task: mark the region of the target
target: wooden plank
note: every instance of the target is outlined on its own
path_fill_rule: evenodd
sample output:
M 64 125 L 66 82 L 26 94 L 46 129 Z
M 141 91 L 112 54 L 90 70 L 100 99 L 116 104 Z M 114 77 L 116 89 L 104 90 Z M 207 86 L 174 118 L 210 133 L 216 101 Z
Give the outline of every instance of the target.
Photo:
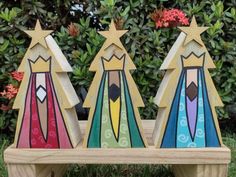
M 157 149 L 151 145 L 149 148 L 119 149 L 99 149 L 95 148 L 87 149 L 81 147 L 81 145 L 75 149 L 60 150 L 54 149 L 45 150 L 41 149 L 22 149 L 8 148 L 4 154 L 4 158 L 6 163 L 39 164 L 64 164 L 68 163 L 81 164 L 228 164 L 230 161 L 230 152 L 228 148 L 224 147 L 220 148 L 192 149 Z
M 194 148 L 172 149 L 158 149 L 151 145 L 147 148 L 135 148 L 123 149 L 111 148 L 107 149 L 99 148 L 83 148 L 81 143 L 74 149 L 18 149 L 11 147 L 7 148 L 4 153 L 4 159 L 6 163 L 31 164 L 226 164 L 230 163 L 231 154 L 229 149 L 224 146 L 220 148 Z M 152 132 L 154 125 L 154 120 L 145 120 L 142 122 L 145 131 L 145 135 L 151 141 Z M 86 121 L 80 121 L 80 127 L 83 134 L 85 131 Z

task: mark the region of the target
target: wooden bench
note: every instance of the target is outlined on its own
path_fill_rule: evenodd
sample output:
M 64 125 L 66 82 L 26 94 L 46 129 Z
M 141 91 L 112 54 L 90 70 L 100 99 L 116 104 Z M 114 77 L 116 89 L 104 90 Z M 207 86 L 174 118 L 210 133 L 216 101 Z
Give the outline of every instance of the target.
M 198 149 L 200 148 L 172 149 L 156 149 L 153 145 L 152 138 L 152 134 L 155 122 L 155 120 L 143 120 L 143 127 L 149 144 L 149 148 L 123 149 L 86 149 L 82 148 L 82 142 L 74 149 L 16 149 L 11 146 L 6 149 L 4 153 L 4 161 L 6 162 L 8 169 L 9 177 L 62 177 L 66 170 L 69 164 L 168 164 L 172 166 L 175 177 L 227 177 L 228 165 L 230 163 L 231 155 L 230 151 L 227 147 L 215 148 L 206 148 Z M 87 121 L 80 121 L 80 127 L 84 135 L 84 133 Z

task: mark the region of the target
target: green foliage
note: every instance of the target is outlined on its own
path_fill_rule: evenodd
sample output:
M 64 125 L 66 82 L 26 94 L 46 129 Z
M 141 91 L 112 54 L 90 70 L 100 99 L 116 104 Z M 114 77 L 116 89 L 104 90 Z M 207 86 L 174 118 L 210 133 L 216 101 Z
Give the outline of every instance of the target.
M 4 161 L 3 157 L 3 153 L 5 149 L 5 147 L 6 149 L 8 145 L 9 147 L 9 140 L 0 137 L 0 177 L 7 177 L 7 171 Z
M 228 133 L 223 133 L 223 141 L 225 145 L 231 149 L 231 162 L 229 166 L 229 172 L 228 176 L 231 177 L 235 177 L 236 175 L 236 134 L 231 132 L 226 132 Z
M 64 176 L 67 177 L 79 176 L 96 177 L 105 177 L 109 176 L 116 177 L 145 177 L 172 177 L 174 176 L 171 171 L 169 166 L 159 165 L 160 166 L 154 165 L 74 165 L 69 168 L 67 172 Z
M 150 15 L 154 10 L 162 7 L 169 8 L 178 8 L 184 11 L 188 17 L 195 15 L 199 24 L 211 27 L 202 36 L 204 42 L 216 65 L 216 69 L 211 71 L 212 76 L 220 95 L 226 106 L 236 103 L 236 31 L 236 0 L 220 1 L 216 0 L 198 1 L 193 1 L 181 0 L 171 1 L 163 0 L 159 1 L 151 0 L 129 0 L 125 1 L 121 0 L 82 1 L 56 0 L 51 1 L 41 0 L 10 1 L 4 0 L 0 4 L 0 61 L 1 65 L 0 72 L 0 91 L 4 90 L 4 86 L 11 83 L 17 86 L 10 76 L 9 73 L 17 69 L 22 58 L 29 45 L 30 39 L 21 30 L 34 27 L 36 19 L 39 18 L 43 25 L 43 28 L 56 30 L 53 34 L 59 45 L 73 67 L 74 71 L 70 76 L 72 82 L 76 90 L 82 87 L 88 88 L 93 78 L 94 73 L 88 71 L 91 62 L 104 42 L 104 38 L 95 31 L 106 29 L 112 18 L 118 20 L 122 28 L 130 30 L 122 38 L 122 42 L 133 60 L 138 69 L 131 73 L 138 86 L 146 106 L 140 109 L 142 118 L 156 118 L 157 108 L 152 102 L 164 74 L 163 72 L 159 70 L 161 64 L 180 32 L 177 28 L 167 28 L 155 29 L 155 23 L 151 20 Z M 9 134 L 13 135 L 16 119 L 16 111 L 0 111 L 0 130 L 2 134 Z M 78 30 L 78 35 L 74 36 L 70 35 L 67 27 L 72 21 Z M 219 118 L 227 118 L 228 114 L 227 109 L 218 109 Z M 8 99 L 0 98 L 1 104 L 12 104 L 13 100 L 9 103 Z M 79 10 L 76 5 L 83 5 L 84 12 Z

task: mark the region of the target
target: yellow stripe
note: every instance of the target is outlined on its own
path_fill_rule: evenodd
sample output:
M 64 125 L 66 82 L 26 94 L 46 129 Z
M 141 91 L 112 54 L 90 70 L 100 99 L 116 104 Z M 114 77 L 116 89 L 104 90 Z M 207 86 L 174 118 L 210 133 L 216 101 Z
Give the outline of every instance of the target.
M 110 98 L 110 111 L 111 115 L 112 125 L 116 138 L 118 137 L 119 120 L 120 116 L 120 96 L 114 103 Z

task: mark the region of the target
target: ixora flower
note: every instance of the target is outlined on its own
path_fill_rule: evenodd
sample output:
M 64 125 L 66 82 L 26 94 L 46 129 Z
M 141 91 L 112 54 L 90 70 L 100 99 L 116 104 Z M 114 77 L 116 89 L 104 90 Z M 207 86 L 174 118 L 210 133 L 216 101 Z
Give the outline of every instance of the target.
M 174 8 L 172 9 L 157 9 L 150 15 L 152 20 L 155 22 L 156 26 L 156 28 L 169 27 L 175 27 L 179 25 L 189 25 L 189 21 L 184 12 L 178 9 L 174 9 Z
M 24 73 L 22 72 L 13 71 L 12 73 L 11 71 L 11 74 L 12 78 L 20 82 L 21 81 L 22 81 Z
M 13 84 L 8 84 L 2 92 L 0 92 L 0 96 L 9 100 L 10 100 L 16 97 L 17 94 L 19 89 L 18 88 L 18 87 L 11 85 Z M 11 77 L 17 81 L 20 82 L 22 81 L 24 73 L 22 72 L 20 72 L 14 71 L 10 73 Z M 0 106 L 0 110 L 7 111 L 11 109 L 11 107 L 12 106 L 8 105 L 1 104 Z
M 16 96 L 18 92 L 18 88 L 17 88 L 11 84 L 10 84 L 6 86 L 4 91 L 2 92 L 0 92 L 0 94 L 1 96 L 10 100 Z

